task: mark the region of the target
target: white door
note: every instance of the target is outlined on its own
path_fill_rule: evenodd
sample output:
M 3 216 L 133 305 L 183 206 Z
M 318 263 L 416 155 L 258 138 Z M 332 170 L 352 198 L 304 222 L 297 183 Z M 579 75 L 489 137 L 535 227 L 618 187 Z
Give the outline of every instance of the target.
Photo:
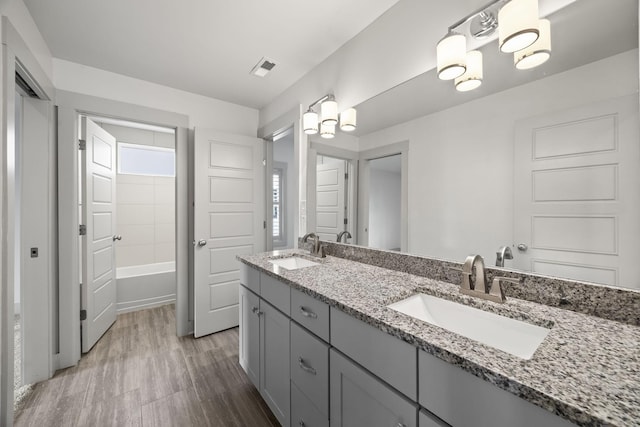
M 88 352 L 97 341 L 116 320 L 115 243 L 116 211 L 115 213 L 116 187 L 115 177 L 116 171 L 116 139 L 88 118 L 81 117 L 81 141 L 84 141 L 86 147 L 81 153 L 83 183 L 82 187 L 82 224 L 86 226 L 86 234 L 82 238 L 83 257 L 82 280 L 82 310 L 86 310 L 86 319 L 81 322 L 82 332 L 82 352 Z
M 346 229 L 344 222 L 346 217 L 345 206 L 345 161 L 339 161 L 317 165 L 316 170 L 316 233 L 321 240 L 330 241 L 336 241 L 337 234 Z
M 239 310 L 238 306 L 240 267 L 235 255 L 252 254 L 263 250 L 265 241 L 264 218 L 264 177 L 263 164 L 264 140 L 244 136 L 223 134 L 208 129 L 195 129 L 194 169 L 194 322 L 194 336 L 199 337 L 239 325 Z
M 640 287 L 640 246 L 637 242 L 640 231 L 640 167 L 639 127 L 637 94 L 520 121 L 516 126 L 515 167 L 515 245 L 524 244 L 529 248 L 525 251 L 514 249 L 514 266 L 542 274 L 628 287 Z

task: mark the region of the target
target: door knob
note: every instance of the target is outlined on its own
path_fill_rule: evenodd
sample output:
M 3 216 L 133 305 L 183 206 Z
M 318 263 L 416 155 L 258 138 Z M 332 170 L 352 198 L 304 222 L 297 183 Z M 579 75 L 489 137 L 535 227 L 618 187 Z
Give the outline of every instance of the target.
M 122 240 L 122 236 L 120 235 L 113 235 L 112 240 L 114 241 L 118 240 L 118 241 Z
M 204 239 L 202 239 L 197 242 L 198 247 L 203 247 L 207 245 L 207 241 Z
M 521 243 L 517 245 L 517 249 L 522 252 L 526 252 L 528 248 L 527 244 Z

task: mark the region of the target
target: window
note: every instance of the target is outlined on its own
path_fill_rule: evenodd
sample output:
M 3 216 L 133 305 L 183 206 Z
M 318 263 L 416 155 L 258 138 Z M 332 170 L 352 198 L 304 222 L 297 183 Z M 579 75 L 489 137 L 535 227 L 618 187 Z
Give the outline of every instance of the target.
M 175 149 L 125 143 L 118 143 L 118 174 L 156 176 L 175 177 Z
M 272 178 L 273 216 L 273 234 L 272 234 L 274 246 L 282 246 L 286 245 L 286 233 L 284 223 L 284 194 L 285 184 L 284 179 L 285 173 L 284 168 L 277 167 L 273 169 Z

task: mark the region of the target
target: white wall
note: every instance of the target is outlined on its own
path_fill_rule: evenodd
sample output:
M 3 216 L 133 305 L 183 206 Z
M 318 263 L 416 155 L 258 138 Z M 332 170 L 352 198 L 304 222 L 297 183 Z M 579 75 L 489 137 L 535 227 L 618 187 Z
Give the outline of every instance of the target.
M 53 82 L 56 89 L 88 95 L 183 114 L 189 116 L 189 126 L 210 128 L 223 132 L 252 136 L 257 135 L 258 114 L 257 110 L 157 84 L 59 59 L 53 58 Z
M 400 250 L 401 244 L 401 174 L 377 169 L 370 167 L 369 182 L 369 241 L 368 246 L 375 248 Z
M 460 261 L 470 253 L 478 253 L 489 260 L 495 259 L 495 252 L 500 246 L 512 243 L 513 183 L 513 145 L 515 122 L 519 119 L 638 92 L 638 51 L 637 49 L 553 76 L 426 116 L 361 137 L 359 142 L 361 150 L 382 146 L 394 141 L 410 140 L 408 206 L 409 238 L 408 251 L 412 253 Z
M 116 243 L 116 267 L 150 264 L 171 261 L 175 261 L 175 177 L 159 177 L 121 174 L 117 173 L 116 206 L 116 218 L 117 224 L 116 233 L 124 237 Z M 175 148 L 175 135 L 166 133 L 107 124 L 100 125 L 116 138 L 117 142 L 172 148 Z

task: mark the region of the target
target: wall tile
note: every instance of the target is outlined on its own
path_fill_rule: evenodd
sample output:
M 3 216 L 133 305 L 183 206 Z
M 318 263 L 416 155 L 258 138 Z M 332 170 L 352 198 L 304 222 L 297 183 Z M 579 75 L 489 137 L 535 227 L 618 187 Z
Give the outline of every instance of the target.
M 156 207 L 152 204 L 146 204 L 142 205 L 138 204 L 132 204 L 118 203 L 116 208 L 117 210 L 117 222 L 118 226 L 123 225 L 152 225 L 154 222 Z
M 123 267 L 137 265 L 142 265 L 154 263 L 154 258 L 155 250 L 154 245 L 142 245 L 126 246 L 118 244 L 116 247 L 116 267 Z
M 118 186 L 117 199 L 118 203 L 133 204 L 154 204 L 154 185 L 128 184 L 122 184 Z
M 116 181 L 118 185 L 123 184 L 139 184 L 154 185 L 154 177 L 139 175 L 117 174 Z
M 154 189 L 155 195 L 155 204 L 174 204 L 175 198 L 175 187 L 171 185 L 156 185 Z
M 155 246 L 155 262 L 160 262 L 175 261 L 175 243 L 157 243 Z
M 160 205 L 154 205 L 154 209 L 155 219 L 157 223 L 175 223 L 175 204 L 162 204 Z
M 155 243 L 175 243 L 175 223 L 155 223 Z
M 122 246 L 141 245 L 149 245 L 154 244 L 154 225 L 121 225 L 118 229 L 118 234 L 122 235 L 122 240 L 118 243 Z

